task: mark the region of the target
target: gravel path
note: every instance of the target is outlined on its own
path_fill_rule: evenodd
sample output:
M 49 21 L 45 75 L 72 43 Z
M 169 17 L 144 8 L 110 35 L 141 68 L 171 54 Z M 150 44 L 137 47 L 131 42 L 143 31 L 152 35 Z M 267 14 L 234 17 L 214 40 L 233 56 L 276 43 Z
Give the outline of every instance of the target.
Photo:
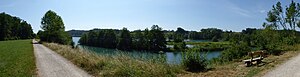
M 266 73 L 264 77 L 300 77 L 300 55 L 296 56 L 292 58 L 286 62 L 281 65 L 277 67 L 271 71 L 267 73 Z
M 39 77 L 91 77 L 91 75 L 90 75 L 84 71 L 77 67 L 69 61 L 53 51 L 46 47 L 42 45 L 37 43 L 37 42 L 33 40 L 34 51 L 36 59 L 37 71 Z

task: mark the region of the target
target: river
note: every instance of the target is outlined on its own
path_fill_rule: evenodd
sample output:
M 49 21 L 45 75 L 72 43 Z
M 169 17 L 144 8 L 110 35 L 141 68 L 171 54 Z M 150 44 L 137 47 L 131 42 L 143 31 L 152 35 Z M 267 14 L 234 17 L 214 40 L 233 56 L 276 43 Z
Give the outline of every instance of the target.
M 74 41 L 76 46 L 77 44 L 79 48 L 80 48 L 95 52 L 100 55 L 113 56 L 120 54 L 124 54 L 131 57 L 145 60 L 154 59 L 159 59 L 163 58 L 164 60 L 165 61 L 170 64 L 177 64 L 181 63 L 182 59 L 182 55 L 186 53 L 182 52 L 166 52 L 162 54 L 148 52 L 140 51 L 122 51 L 114 49 L 110 49 L 97 47 L 86 46 L 82 45 L 78 45 L 78 41 L 79 41 L 80 37 L 73 37 L 73 43 Z M 217 58 L 220 54 L 221 51 L 211 51 L 209 52 L 198 52 L 201 54 L 206 55 L 206 58 L 210 60 L 210 59 L 215 58 Z

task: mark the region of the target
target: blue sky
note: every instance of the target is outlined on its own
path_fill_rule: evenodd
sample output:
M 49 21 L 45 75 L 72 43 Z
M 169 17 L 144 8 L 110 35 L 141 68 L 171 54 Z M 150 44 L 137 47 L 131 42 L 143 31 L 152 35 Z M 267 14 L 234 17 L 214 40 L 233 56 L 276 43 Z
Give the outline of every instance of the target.
M 34 32 L 41 30 L 40 25 L 41 19 L 48 10 L 52 10 L 62 17 L 66 28 L 66 30 L 76 29 L 85 30 L 89 30 L 95 28 L 109 28 L 120 29 L 125 27 L 131 30 L 150 28 L 152 25 L 156 24 L 166 30 L 176 30 L 177 27 L 181 27 L 188 30 L 198 31 L 203 28 L 218 28 L 226 30 L 240 31 L 248 27 L 253 28 L 262 28 L 262 24 L 265 20 L 267 11 L 271 9 L 272 5 L 276 3 L 278 0 L 0 0 L 0 12 L 4 12 L 14 16 L 20 17 L 31 24 L 33 28 Z M 290 0 L 279 0 L 285 6 L 292 1 Z M 296 2 L 300 2 L 300 1 L 296 0 Z

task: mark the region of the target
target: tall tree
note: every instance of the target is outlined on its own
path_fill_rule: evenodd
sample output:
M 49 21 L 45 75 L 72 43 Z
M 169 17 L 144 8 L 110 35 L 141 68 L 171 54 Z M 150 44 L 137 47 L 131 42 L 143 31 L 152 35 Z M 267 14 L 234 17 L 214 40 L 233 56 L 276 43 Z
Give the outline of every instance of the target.
M 41 23 L 41 27 L 44 31 L 44 33 L 41 33 L 45 35 L 41 35 L 44 37 L 41 37 L 41 41 L 52 42 L 63 44 L 71 44 L 72 40 L 72 38 L 66 31 L 65 33 L 65 29 L 64 24 L 62 18 L 53 11 L 49 10 L 49 12 L 48 10 L 42 19 Z
M 162 50 L 166 48 L 166 40 L 164 36 L 164 34 L 162 30 L 162 28 L 161 28 L 157 25 L 153 25 L 151 28 L 150 32 L 151 34 L 151 38 L 150 36 L 151 40 L 151 48 L 154 50 Z
M 104 41 L 104 47 L 107 48 L 116 48 L 117 43 L 117 39 L 116 35 L 112 29 L 107 29 L 109 30 L 105 30 L 104 38 L 103 43 Z
M 48 10 L 42 19 L 41 24 L 42 25 L 41 28 L 46 31 L 64 31 L 65 29 L 64 24 L 62 18 L 53 11 L 51 10 L 49 10 L 49 12 Z
M 273 5 L 271 10 L 268 12 L 266 20 L 269 23 L 263 23 L 263 26 L 266 27 L 271 27 L 271 29 L 278 29 L 283 28 L 285 30 L 289 29 L 290 30 L 294 30 L 297 28 L 295 27 L 300 27 L 300 19 L 299 21 L 300 15 L 300 7 L 299 3 L 297 3 L 292 0 L 292 2 L 288 5 L 290 6 L 286 6 L 285 12 L 283 9 L 280 2 L 277 2 L 276 5 Z

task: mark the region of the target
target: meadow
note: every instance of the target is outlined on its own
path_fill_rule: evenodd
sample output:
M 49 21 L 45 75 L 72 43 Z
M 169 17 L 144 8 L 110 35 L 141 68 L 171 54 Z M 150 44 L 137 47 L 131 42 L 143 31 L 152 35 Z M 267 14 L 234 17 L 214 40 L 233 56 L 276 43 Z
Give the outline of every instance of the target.
M 29 77 L 36 76 L 36 70 L 35 59 L 33 49 L 33 47 L 31 43 L 32 40 L 15 40 L 11 41 L 0 41 L 0 76 L 5 77 Z

